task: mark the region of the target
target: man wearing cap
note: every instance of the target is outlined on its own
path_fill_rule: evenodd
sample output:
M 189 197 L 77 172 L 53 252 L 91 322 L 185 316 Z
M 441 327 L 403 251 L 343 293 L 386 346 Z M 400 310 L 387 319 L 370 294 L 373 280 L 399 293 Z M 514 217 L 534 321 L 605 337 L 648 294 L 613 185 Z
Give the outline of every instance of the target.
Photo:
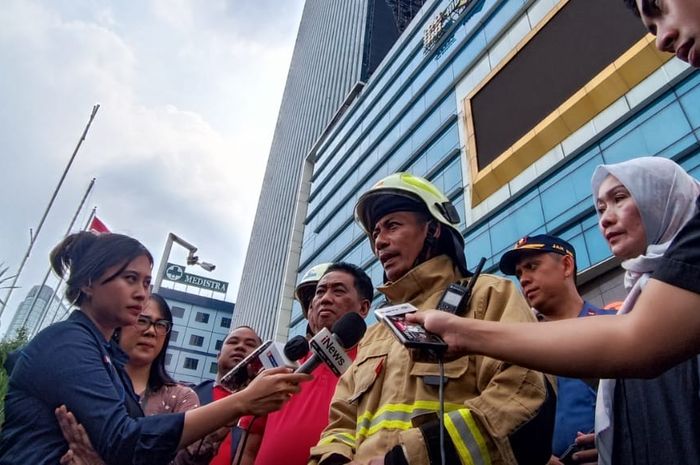
M 551 455 L 551 438 L 554 416 L 554 399 L 543 374 L 480 356 L 467 356 L 444 362 L 444 429 L 440 430 L 439 411 L 440 369 L 438 363 L 425 361 L 424 355 L 405 348 L 385 325 L 377 324 L 370 328 L 359 346 L 356 360 L 339 382 L 330 408 L 330 421 L 317 446 L 311 450 L 311 464 L 377 464 L 426 465 L 441 462 L 441 432 L 444 436 L 445 464 L 545 464 Z M 385 283 L 378 288 L 390 304 L 411 303 L 420 310 L 435 308 L 446 288 L 453 283 L 465 285 L 471 275 L 467 269 L 463 238 L 458 228 L 459 216 L 453 204 L 431 182 L 408 173 L 397 173 L 382 180 L 359 198 L 355 211 L 356 219 L 368 235 L 372 249 L 384 269 Z M 463 317 L 516 322 L 535 320 L 522 296 L 511 281 L 483 274 L 477 280 Z
M 550 321 L 599 315 L 615 314 L 614 311 L 600 309 L 583 300 L 576 287 L 576 274 L 577 270 L 575 249 L 567 242 L 557 237 L 548 235 L 537 235 L 520 239 L 512 250 L 505 253 L 500 259 L 500 269 L 504 274 L 517 276 L 526 299 L 541 320 Z M 553 456 L 549 464 L 556 465 L 562 463 L 557 459 L 562 456 L 570 445 L 575 443 L 583 447 L 594 447 L 594 434 L 590 433 L 594 425 L 597 380 L 587 380 L 559 377 L 558 381 L 556 418 L 552 449 Z M 577 454 L 577 462 L 586 463 L 597 461 L 597 453 L 594 448 Z
M 310 449 L 318 440 L 321 432 L 328 423 L 328 409 L 339 378 L 323 362 L 312 371 L 313 379 L 288 401 L 282 409 L 267 416 L 263 431 L 255 430 L 246 441 L 245 452 L 241 465 L 302 465 L 306 463 Z M 316 265 L 304 275 L 295 293 L 309 322 L 312 337 L 324 328 L 330 331 L 335 322 L 348 313 L 355 312 L 364 318 L 368 314 L 374 291 L 370 278 L 363 270 L 355 265 L 343 262 Z M 351 359 L 356 358 L 357 346 L 346 352 Z M 301 362 L 305 361 L 313 354 L 309 353 Z M 251 420 L 246 419 L 243 423 L 246 427 Z

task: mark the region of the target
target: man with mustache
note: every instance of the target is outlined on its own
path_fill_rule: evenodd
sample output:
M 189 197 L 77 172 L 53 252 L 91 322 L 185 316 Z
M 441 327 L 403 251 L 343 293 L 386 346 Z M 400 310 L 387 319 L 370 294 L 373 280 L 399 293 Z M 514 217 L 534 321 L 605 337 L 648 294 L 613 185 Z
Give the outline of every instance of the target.
M 441 433 L 444 438 L 445 463 L 546 464 L 551 454 L 551 437 L 554 415 L 554 396 L 543 374 L 478 356 L 467 356 L 444 363 L 444 428 L 441 432 L 438 418 L 440 374 L 439 363 L 426 362 L 421 355 L 404 347 L 385 325 L 379 324 L 370 328 L 359 346 L 356 360 L 339 382 L 330 408 L 330 423 L 311 452 L 311 464 L 378 464 L 424 465 L 441 462 Z M 385 274 L 384 284 L 378 288 L 390 304 L 411 303 L 420 310 L 435 308 L 447 287 L 453 283 L 465 285 L 471 275 L 466 266 L 463 237 L 458 227 L 459 216 L 453 204 L 428 180 L 406 173 L 397 173 L 382 180 L 359 198 L 354 215 L 366 233 Z M 535 321 L 528 307 L 512 281 L 483 274 L 476 282 L 471 299 L 461 317 L 508 321 Z

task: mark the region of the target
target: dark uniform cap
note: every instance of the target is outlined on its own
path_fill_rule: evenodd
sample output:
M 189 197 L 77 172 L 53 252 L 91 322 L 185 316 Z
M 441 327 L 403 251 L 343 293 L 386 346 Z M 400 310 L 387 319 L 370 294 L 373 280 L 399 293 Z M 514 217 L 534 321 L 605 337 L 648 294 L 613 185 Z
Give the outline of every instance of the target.
M 571 244 L 557 237 L 549 235 L 537 235 L 535 236 L 526 236 L 520 239 L 515 245 L 513 249 L 507 252 L 501 257 L 499 267 L 502 272 L 507 275 L 515 275 L 515 266 L 523 255 L 537 253 L 554 253 L 571 256 L 574 260 L 574 266 L 576 261 L 575 250 Z

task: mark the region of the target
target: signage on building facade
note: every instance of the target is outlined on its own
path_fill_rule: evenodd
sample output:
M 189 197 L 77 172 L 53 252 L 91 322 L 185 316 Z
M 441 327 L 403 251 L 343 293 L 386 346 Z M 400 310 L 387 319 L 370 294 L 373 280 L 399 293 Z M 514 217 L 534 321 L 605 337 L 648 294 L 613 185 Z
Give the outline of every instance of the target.
M 436 18 L 426 28 L 423 39 L 424 52 L 428 52 L 432 50 L 435 45 L 443 35 L 448 27 L 456 20 L 458 19 L 461 14 L 473 0 L 452 0 L 449 4 L 447 8 L 437 14 Z
M 176 264 L 168 263 L 166 267 L 163 279 L 187 285 L 214 291 L 214 292 L 227 293 L 228 284 L 229 283 L 191 274 L 185 272 L 185 267 Z

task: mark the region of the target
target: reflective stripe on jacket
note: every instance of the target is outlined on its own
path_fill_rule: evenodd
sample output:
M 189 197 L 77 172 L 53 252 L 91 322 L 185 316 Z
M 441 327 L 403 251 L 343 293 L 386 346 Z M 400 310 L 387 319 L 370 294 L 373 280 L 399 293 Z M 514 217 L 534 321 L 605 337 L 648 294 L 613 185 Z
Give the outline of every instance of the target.
M 438 407 L 438 386 L 426 384 L 423 377 L 440 375 L 437 363 L 415 362 L 410 351 L 403 347 L 383 324 L 377 324 L 369 329 L 359 346 L 357 357 L 350 369 L 341 377 L 331 404 L 329 423 L 316 447 L 312 448 L 310 464 L 321 464 L 335 454 L 362 463 L 385 454 L 396 445 L 401 444 L 410 465 L 428 465 L 430 461 L 423 436 L 418 426 L 424 422 L 437 420 Z M 466 356 L 444 364 L 446 383 L 444 388 L 446 440 L 451 440 L 463 464 L 517 464 L 509 437 L 536 416 L 547 395 L 545 379 L 541 373 L 480 356 Z M 423 263 L 395 282 L 379 288 L 392 304 L 409 302 L 421 309 L 435 308 L 445 288 L 451 283 L 460 281 L 461 277 L 448 257 L 440 256 Z M 534 321 L 533 316 L 520 293 L 511 281 L 489 275 L 481 275 L 475 285 L 466 318 L 511 322 Z M 540 442 L 548 448 L 537 455 L 549 458 L 551 435 Z

